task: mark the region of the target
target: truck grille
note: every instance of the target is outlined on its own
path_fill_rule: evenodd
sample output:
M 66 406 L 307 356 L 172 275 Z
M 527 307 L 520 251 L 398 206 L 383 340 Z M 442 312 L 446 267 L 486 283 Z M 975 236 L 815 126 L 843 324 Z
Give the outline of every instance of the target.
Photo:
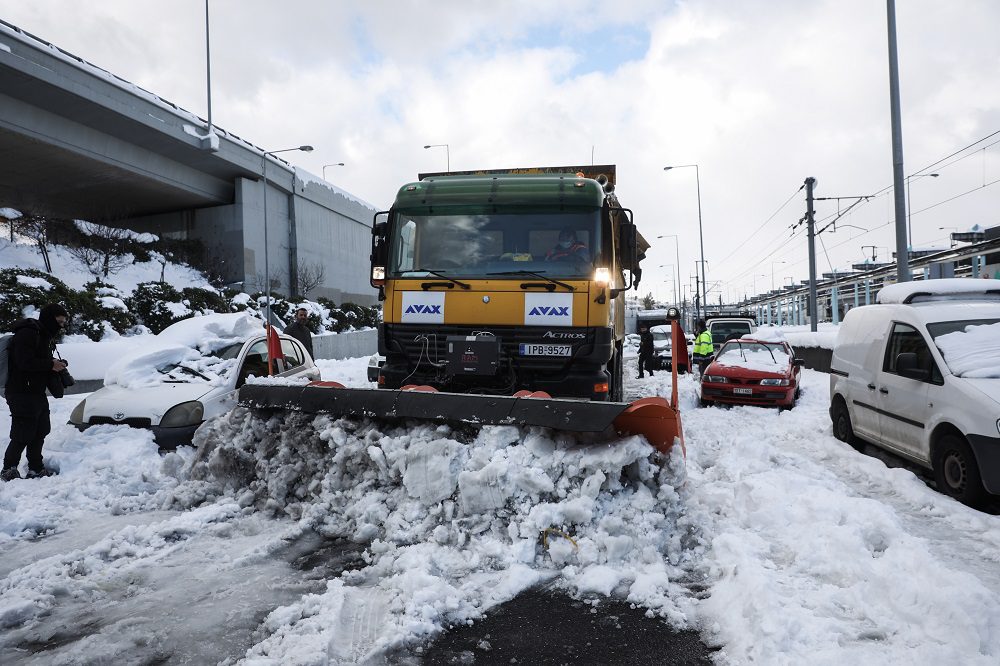
M 493 333 L 501 341 L 500 368 L 507 368 L 511 360 L 520 369 L 542 372 L 557 372 L 565 369 L 572 361 L 574 357 L 536 356 L 521 356 L 519 352 L 521 343 L 538 343 L 572 345 L 574 356 L 590 352 L 594 341 L 593 329 L 566 328 L 486 327 L 431 325 L 413 324 L 386 324 L 385 328 L 386 346 L 390 353 L 402 349 L 410 363 L 415 364 L 422 353 L 432 361 L 443 363 L 446 359 L 446 340 L 448 336 L 469 336 L 486 332 Z M 543 338 L 543 334 L 550 331 L 555 334 L 564 333 L 585 333 L 586 337 L 582 339 Z

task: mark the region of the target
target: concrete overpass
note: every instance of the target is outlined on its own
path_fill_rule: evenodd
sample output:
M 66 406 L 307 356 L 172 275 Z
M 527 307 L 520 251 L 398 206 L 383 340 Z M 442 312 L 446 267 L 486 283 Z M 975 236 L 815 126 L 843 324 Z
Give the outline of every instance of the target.
M 307 263 L 325 267 L 327 283 L 309 296 L 325 295 L 337 302 L 375 303 L 375 293 L 368 284 L 368 261 L 372 207 L 328 183 L 273 156 L 264 157 L 265 150 L 216 126 L 210 133 L 206 120 L 0 19 L 0 205 L 53 217 L 80 218 L 176 238 L 200 239 L 215 260 L 223 265 L 228 281 L 253 286 L 261 284 L 264 271 L 264 168 L 267 175 L 267 227 L 270 274 L 282 283 L 277 291 L 293 293 L 299 268 Z

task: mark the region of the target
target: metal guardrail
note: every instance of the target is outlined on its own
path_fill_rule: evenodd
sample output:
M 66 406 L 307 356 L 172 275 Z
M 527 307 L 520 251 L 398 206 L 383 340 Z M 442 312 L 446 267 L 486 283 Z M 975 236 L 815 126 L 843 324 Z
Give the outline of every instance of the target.
M 910 269 L 923 268 L 937 263 L 948 262 L 955 262 L 994 253 L 1000 252 L 1000 238 L 975 243 L 961 247 L 944 250 L 909 260 Z M 852 287 L 856 284 L 862 284 L 868 281 L 883 281 L 887 278 L 896 276 L 896 263 L 865 271 L 855 272 L 832 278 L 817 281 L 817 289 L 829 291 L 833 287 Z M 793 288 L 779 294 L 747 299 L 738 305 L 742 308 L 764 306 L 786 300 L 791 297 L 808 295 L 808 284 Z M 963 277 L 971 273 L 971 266 L 956 267 L 956 277 Z

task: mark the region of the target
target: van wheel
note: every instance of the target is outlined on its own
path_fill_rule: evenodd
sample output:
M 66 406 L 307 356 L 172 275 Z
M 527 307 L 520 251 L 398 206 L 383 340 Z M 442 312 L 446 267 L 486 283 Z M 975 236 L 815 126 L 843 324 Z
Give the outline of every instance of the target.
M 964 504 L 975 507 L 981 506 L 988 498 L 988 494 L 985 490 L 974 454 L 965 439 L 952 433 L 942 437 L 935 448 L 933 465 L 934 474 L 938 489 L 956 499 Z
M 831 408 L 831 415 L 834 438 L 847 443 L 859 451 L 863 448 L 863 444 L 859 438 L 854 434 L 848 409 L 842 399 L 838 398 L 833 404 Z
M 714 401 L 708 400 L 702 398 L 701 400 L 700 398 L 700 406 L 703 407 L 711 407 L 714 405 Z

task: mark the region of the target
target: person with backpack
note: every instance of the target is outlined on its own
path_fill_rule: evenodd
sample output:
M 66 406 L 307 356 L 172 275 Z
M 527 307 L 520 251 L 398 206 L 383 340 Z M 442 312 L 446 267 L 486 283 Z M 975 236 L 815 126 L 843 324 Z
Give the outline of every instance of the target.
M 38 319 L 24 318 L 13 325 L 13 336 L 8 342 L 7 377 L 4 385 L 5 397 L 11 413 L 10 442 L 6 450 L 0 480 L 5 481 L 21 478 L 18 469 L 23 452 L 27 451 L 28 470 L 27 478 L 46 477 L 54 473 L 43 464 L 42 449 L 45 437 L 50 431 L 50 414 L 46 390 L 67 366 L 64 361 L 53 357 L 55 340 L 70 319 L 63 305 L 52 303 L 42 308 Z

